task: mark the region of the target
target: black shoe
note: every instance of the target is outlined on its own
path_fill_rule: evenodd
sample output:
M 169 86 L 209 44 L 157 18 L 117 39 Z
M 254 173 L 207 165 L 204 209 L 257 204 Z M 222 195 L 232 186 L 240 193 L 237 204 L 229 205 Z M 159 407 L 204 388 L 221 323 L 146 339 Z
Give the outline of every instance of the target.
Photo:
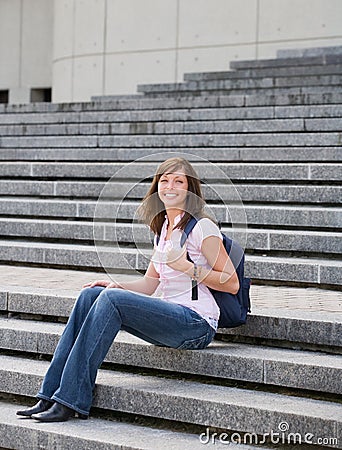
M 59 403 L 55 402 L 47 411 L 37 414 L 32 415 L 31 417 L 42 422 L 61 422 L 66 421 L 70 418 L 75 416 L 75 412 L 74 410 L 63 405 Z M 78 414 L 78 417 L 82 419 L 87 419 L 88 415 Z
M 46 400 L 41 399 L 37 404 L 30 408 L 29 409 L 17 411 L 16 414 L 22 416 L 29 417 L 33 414 L 36 414 L 41 413 L 48 410 L 53 404 L 53 402 Z

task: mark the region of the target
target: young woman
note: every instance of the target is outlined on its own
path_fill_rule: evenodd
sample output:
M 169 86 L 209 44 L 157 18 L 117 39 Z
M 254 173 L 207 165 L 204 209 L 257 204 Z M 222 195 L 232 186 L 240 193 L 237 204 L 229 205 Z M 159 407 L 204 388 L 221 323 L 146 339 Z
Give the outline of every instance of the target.
M 39 402 L 31 408 L 17 412 L 18 415 L 31 417 L 42 422 L 66 421 L 77 413 L 80 418 L 88 418 L 97 372 L 119 330 L 124 330 L 153 344 L 180 349 L 201 349 L 207 347 L 215 335 L 219 316 L 219 309 L 208 287 L 236 294 L 239 288 L 239 281 L 233 265 L 224 248 L 219 228 L 204 213 L 204 202 L 198 177 L 190 163 L 183 158 L 170 158 L 160 165 L 140 208 L 140 215 L 159 239 L 155 238 L 155 252 L 144 277 L 135 281 L 119 283 L 100 280 L 86 284 L 78 297 L 37 396 Z M 183 249 L 179 247 L 179 235 L 192 215 L 199 220 L 190 234 Z M 198 300 L 192 300 L 192 282 L 194 278 L 198 285 Z M 190 256 L 193 262 L 187 259 L 186 251 Z

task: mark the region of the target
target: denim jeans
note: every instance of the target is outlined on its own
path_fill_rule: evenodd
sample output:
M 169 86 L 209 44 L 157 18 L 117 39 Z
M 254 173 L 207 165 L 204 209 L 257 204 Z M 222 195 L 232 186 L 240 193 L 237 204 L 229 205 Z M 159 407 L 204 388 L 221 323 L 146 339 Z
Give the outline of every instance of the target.
M 91 406 L 97 371 L 104 359 L 115 337 L 120 329 L 124 330 L 153 344 L 181 349 L 201 349 L 206 347 L 214 337 L 215 331 L 201 316 L 191 309 L 156 298 L 120 289 L 108 289 L 98 287 L 86 288 L 82 290 L 75 304 L 63 333 L 57 346 L 52 360 L 37 397 L 41 399 L 56 401 L 82 414 L 88 414 Z

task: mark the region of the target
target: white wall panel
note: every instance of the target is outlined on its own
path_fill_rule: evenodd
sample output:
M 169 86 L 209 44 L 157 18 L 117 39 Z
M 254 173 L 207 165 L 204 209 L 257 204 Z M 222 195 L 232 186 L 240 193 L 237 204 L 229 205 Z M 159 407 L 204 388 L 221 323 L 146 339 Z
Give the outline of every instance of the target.
M 53 30 L 54 28 L 53 49 L 53 59 L 57 60 L 64 57 L 71 57 L 73 53 L 74 37 L 74 0 L 58 0 L 54 2 L 54 23 Z
M 116 94 L 129 94 L 137 92 L 137 84 L 168 82 L 174 81 L 175 77 L 175 51 L 164 51 L 162 52 L 130 53 L 125 55 L 108 55 L 106 59 L 105 88 L 105 94 L 113 93 L 114 88 Z
M 73 75 L 73 94 L 72 101 L 81 101 L 85 99 L 90 99 L 90 95 L 101 95 L 102 91 L 103 55 L 95 56 L 80 57 L 74 60 Z
M 179 17 L 179 47 L 186 47 L 225 45 L 237 43 L 254 43 L 256 36 L 257 12 L 257 0 L 180 0 Z
M 279 49 L 283 50 L 288 49 L 296 49 L 316 47 L 338 46 L 342 46 L 342 37 L 338 38 L 323 39 L 307 40 L 298 40 L 291 42 L 285 42 L 280 45 L 277 43 L 263 43 L 258 45 L 258 55 L 259 59 L 266 59 L 271 57 L 275 58 L 276 54 Z
M 229 69 L 229 61 L 236 60 L 255 59 L 255 45 L 247 45 L 245 46 L 211 47 L 208 48 L 190 49 L 179 50 L 178 55 L 178 81 L 182 81 L 185 73 L 193 72 L 228 71 Z
M 20 51 L 21 42 L 20 35 L 21 19 L 20 14 L 21 4 L 21 0 L 1 0 L 0 3 L 0 89 L 6 89 L 19 84 L 20 80 L 21 49 Z
M 52 77 L 51 71 L 52 67 L 52 61 L 53 13 L 53 5 L 52 0 L 26 0 L 23 2 L 22 49 L 22 83 L 30 87 L 51 87 Z
M 328 37 L 341 36 L 342 32 L 342 0 L 260 0 L 260 10 L 259 41 L 269 41 L 314 39 Z
M 73 90 L 72 86 L 73 82 L 73 61 L 70 59 L 63 59 L 58 61 L 53 64 L 53 78 L 52 101 L 55 102 L 68 102 L 72 101 L 73 97 Z
M 111 53 L 133 51 L 151 49 L 155 51 L 162 49 L 174 48 L 176 44 L 176 38 L 177 0 L 107 0 L 107 39 L 106 52 Z
M 75 0 L 75 37 L 74 54 L 77 55 L 93 54 L 102 53 L 104 50 L 105 12 L 105 0 Z

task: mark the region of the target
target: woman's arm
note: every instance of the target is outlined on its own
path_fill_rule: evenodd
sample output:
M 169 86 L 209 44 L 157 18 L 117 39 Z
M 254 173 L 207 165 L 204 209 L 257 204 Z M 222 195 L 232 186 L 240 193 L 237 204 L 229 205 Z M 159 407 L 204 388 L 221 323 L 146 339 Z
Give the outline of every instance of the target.
M 156 289 L 159 283 L 159 275 L 156 271 L 152 262 L 151 261 L 143 278 L 137 280 L 124 282 L 113 282 L 102 280 L 98 280 L 94 282 L 88 283 L 82 287 L 89 287 L 102 286 L 108 288 L 120 288 L 148 295 L 152 295 Z
M 238 277 L 233 264 L 225 248 L 221 239 L 215 236 L 210 236 L 203 240 L 201 249 L 208 262 L 212 269 L 210 270 L 202 268 L 199 281 L 214 289 L 235 294 L 238 292 L 240 286 Z
M 235 294 L 239 291 L 239 280 L 232 262 L 228 255 L 220 238 L 216 236 L 209 236 L 203 240 L 201 250 L 212 269 L 206 269 L 203 267 L 199 267 L 198 282 L 202 282 L 209 287 L 218 290 Z M 171 250 L 168 255 L 168 265 L 174 269 L 186 273 L 192 278 L 194 274 L 194 264 L 187 260 L 185 246 L 180 250 Z

